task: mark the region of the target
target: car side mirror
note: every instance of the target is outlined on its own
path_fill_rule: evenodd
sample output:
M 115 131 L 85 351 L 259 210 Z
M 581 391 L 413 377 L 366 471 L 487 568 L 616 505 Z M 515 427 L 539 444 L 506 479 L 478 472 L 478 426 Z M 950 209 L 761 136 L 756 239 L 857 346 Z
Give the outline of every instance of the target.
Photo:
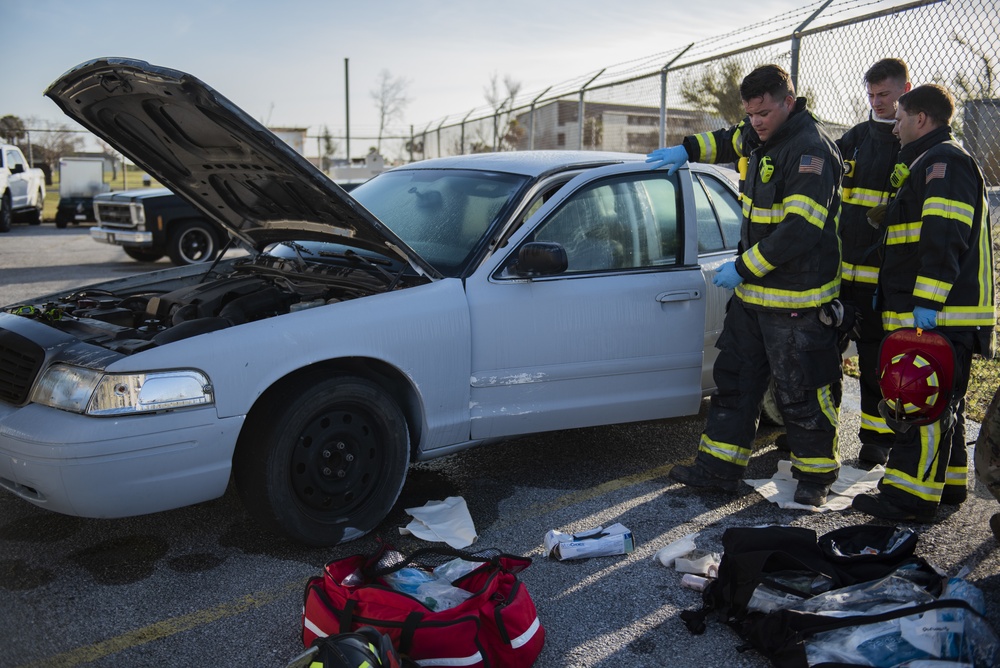
M 568 260 L 566 252 L 563 246 L 557 243 L 549 242 L 530 242 L 525 244 L 519 249 L 517 261 L 511 268 L 516 275 L 530 277 L 555 275 L 565 272 L 568 267 Z
M 19 174 L 25 171 L 23 163 L 15 163 L 11 169 L 11 174 Z

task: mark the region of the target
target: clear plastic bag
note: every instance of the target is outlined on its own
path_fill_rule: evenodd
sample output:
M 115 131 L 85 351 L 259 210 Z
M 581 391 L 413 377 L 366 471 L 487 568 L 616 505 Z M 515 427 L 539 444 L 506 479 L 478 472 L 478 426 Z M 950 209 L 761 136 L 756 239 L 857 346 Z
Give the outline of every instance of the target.
M 419 568 L 407 567 L 383 576 L 385 583 L 395 590 L 409 595 L 415 598 L 432 611 L 440 611 L 452 608 L 469 598 L 473 594 L 465 590 L 451 585 L 449 581 L 439 578 L 432 573 Z
M 906 663 L 915 667 L 921 662 L 934 661 L 985 668 L 995 666 L 1000 654 L 1000 644 L 994 632 L 983 618 L 960 607 L 936 609 L 879 622 L 859 621 L 857 625 L 815 634 L 806 641 L 806 654 L 809 666 L 831 661 L 880 667 L 897 666 Z M 890 576 L 879 580 L 842 588 L 818 595 L 791 607 L 796 610 L 834 617 L 866 616 L 903 609 L 938 600 L 919 586 L 902 577 Z M 954 577 L 949 585 L 956 599 L 959 595 L 972 597 L 974 586 Z

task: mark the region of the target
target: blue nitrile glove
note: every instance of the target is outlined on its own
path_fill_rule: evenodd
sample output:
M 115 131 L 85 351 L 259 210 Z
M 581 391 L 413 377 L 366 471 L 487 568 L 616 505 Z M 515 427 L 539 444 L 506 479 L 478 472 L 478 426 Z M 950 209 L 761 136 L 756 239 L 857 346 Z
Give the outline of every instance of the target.
M 923 329 L 933 329 L 936 327 L 937 311 L 927 308 L 919 306 L 914 306 L 913 315 L 915 327 Z
M 743 278 L 739 275 L 734 262 L 729 262 L 719 266 L 716 270 L 716 274 L 713 278 L 713 284 L 717 286 L 729 289 L 733 289 L 743 282 Z
M 688 161 L 689 157 L 687 151 L 682 144 L 674 146 L 662 148 L 655 150 L 647 155 L 646 163 L 652 163 L 651 169 L 657 169 L 668 165 L 668 176 L 673 175 L 681 165 Z

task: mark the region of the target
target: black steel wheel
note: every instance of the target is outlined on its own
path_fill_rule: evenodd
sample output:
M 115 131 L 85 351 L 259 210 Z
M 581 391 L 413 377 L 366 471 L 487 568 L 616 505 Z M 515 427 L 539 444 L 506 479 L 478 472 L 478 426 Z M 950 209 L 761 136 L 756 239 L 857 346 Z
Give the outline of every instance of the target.
M 409 439 L 404 415 L 390 395 L 375 383 L 359 377 L 340 376 L 309 383 L 295 383 L 296 392 L 290 394 L 288 385 L 262 398 L 262 408 L 249 416 L 234 461 L 235 482 L 246 509 L 264 526 L 295 541 L 312 546 L 330 546 L 358 538 L 370 532 L 388 514 L 401 491 L 409 463 Z
M 218 249 L 218 243 L 213 229 L 208 222 L 197 220 L 193 220 L 181 224 L 171 231 L 168 252 L 169 257 L 174 264 L 180 266 L 212 261 L 216 256 Z

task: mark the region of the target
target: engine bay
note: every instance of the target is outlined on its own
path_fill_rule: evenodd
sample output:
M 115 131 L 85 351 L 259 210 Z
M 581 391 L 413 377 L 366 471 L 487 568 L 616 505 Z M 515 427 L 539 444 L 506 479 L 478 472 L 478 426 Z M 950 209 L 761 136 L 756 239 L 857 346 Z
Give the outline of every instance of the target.
M 5 308 L 8 313 L 40 321 L 87 342 L 124 354 L 130 354 L 197 335 L 293 312 L 402 288 L 426 280 L 405 273 L 399 264 L 366 257 L 350 251 L 305 260 L 297 248 L 290 246 L 294 252 L 288 257 L 266 254 L 229 261 L 183 279 L 160 280 L 125 290 L 114 291 L 95 287 L 81 289 L 63 296 L 46 298 Z

